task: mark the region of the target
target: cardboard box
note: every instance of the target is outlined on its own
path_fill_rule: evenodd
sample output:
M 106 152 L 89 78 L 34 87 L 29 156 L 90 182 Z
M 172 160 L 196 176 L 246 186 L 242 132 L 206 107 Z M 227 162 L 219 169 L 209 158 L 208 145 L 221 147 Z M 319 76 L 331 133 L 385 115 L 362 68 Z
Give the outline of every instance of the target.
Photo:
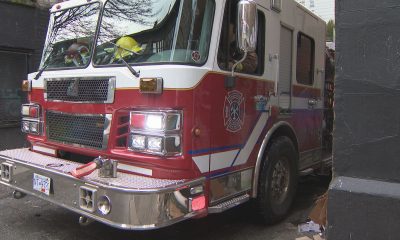
M 328 193 L 326 193 L 317 199 L 315 206 L 310 213 L 309 216 L 312 221 L 322 226 L 326 227 L 327 225 L 327 207 Z

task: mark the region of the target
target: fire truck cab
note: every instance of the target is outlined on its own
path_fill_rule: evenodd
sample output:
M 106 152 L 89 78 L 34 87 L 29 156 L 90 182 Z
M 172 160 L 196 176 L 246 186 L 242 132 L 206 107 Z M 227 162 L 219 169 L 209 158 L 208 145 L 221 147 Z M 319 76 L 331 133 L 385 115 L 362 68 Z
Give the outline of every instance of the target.
M 295 196 L 298 176 L 312 172 L 330 164 L 330 142 L 326 140 L 325 94 L 325 22 L 293 0 L 256 0 L 71 0 L 53 5 L 40 70 L 29 75 L 22 87 L 29 92 L 29 103 L 22 106 L 22 131 L 28 134 L 29 148 L 13 149 L 0 152 L 1 177 L 0 183 L 16 189 L 15 198 L 30 194 L 80 214 L 82 224 L 95 220 L 118 228 L 135 230 L 160 228 L 187 219 L 224 211 L 250 200 L 254 202 L 256 215 L 265 223 L 273 223 L 285 217 Z

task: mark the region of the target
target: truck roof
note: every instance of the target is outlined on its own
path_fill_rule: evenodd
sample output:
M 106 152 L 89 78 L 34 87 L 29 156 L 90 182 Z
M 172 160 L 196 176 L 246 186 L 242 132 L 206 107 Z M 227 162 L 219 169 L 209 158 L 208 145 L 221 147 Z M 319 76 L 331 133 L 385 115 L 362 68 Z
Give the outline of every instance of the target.
M 103 3 L 107 1 L 105 0 L 66 0 L 68 1 L 61 2 L 53 5 L 51 9 L 50 8 L 50 12 L 55 12 L 60 10 L 67 9 L 73 7 L 84 5 L 90 3 L 98 2 Z
M 319 16 L 317 15 L 313 12 L 307 8 L 303 5 L 293 0 L 289 0 L 289 1 L 294 2 L 297 6 L 299 8 L 306 12 L 310 15 L 317 19 L 322 21 L 325 22 L 325 20 L 324 20 Z
M 50 12 L 53 12 L 58 11 L 62 9 L 65 9 L 77 6 L 88 4 L 88 3 L 99 2 L 104 4 L 107 0 L 66 0 L 68 1 L 61 2 L 54 5 L 53 6 L 50 10 Z M 324 22 L 326 22 L 324 20 L 308 9 L 301 4 L 293 0 L 286 0 L 281 3 L 284 5 L 293 7 L 295 6 L 300 9 L 307 13 L 313 17 Z M 271 0 L 255 0 L 255 2 L 268 9 L 270 9 Z M 289 9 L 287 9 L 283 8 L 282 11 L 289 11 Z

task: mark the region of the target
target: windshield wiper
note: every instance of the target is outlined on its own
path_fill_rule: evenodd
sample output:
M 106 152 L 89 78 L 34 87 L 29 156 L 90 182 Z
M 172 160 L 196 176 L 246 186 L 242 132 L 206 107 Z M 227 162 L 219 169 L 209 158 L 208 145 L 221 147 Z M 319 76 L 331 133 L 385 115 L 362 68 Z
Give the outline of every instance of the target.
M 44 64 L 44 65 L 38 72 L 34 78 L 36 80 L 38 80 L 44 71 L 49 65 L 50 64 L 46 61 L 48 63 Z
M 140 77 L 140 70 L 139 72 L 132 68 L 134 67 L 130 66 L 122 57 L 120 59 L 126 66 L 135 77 L 138 78 Z
M 137 78 L 141 77 L 140 76 L 140 71 L 137 71 L 124 60 L 120 52 L 120 59 L 133 75 Z M 119 46 L 111 41 L 107 42 L 113 45 L 117 48 L 120 48 L 129 52 L 136 54 L 138 54 L 133 51 L 125 48 L 124 48 L 120 46 Z
M 52 55 L 49 55 L 46 60 L 45 60 L 43 65 L 41 69 L 39 69 L 39 70 L 35 77 L 33 78 L 36 80 L 38 80 L 44 71 L 50 64 L 49 65 L 50 57 Z M 65 53 L 62 52 L 57 54 L 52 58 L 57 58 L 61 56 L 61 55 Z

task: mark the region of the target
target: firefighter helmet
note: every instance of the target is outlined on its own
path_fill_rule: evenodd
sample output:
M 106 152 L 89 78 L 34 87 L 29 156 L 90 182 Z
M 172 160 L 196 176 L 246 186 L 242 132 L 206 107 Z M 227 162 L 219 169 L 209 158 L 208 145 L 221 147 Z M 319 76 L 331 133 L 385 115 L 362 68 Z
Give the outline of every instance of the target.
M 116 60 L 119 60 L 120 58 L 124 58 L 130 55 L 132 55 L 132 53 L 139 54 L 142 50 L 137 41 L 133 38 L 129 36 L 123 36 L 125 37 L 121 37 L 116 43 L 117 48 L 114 55 Z

